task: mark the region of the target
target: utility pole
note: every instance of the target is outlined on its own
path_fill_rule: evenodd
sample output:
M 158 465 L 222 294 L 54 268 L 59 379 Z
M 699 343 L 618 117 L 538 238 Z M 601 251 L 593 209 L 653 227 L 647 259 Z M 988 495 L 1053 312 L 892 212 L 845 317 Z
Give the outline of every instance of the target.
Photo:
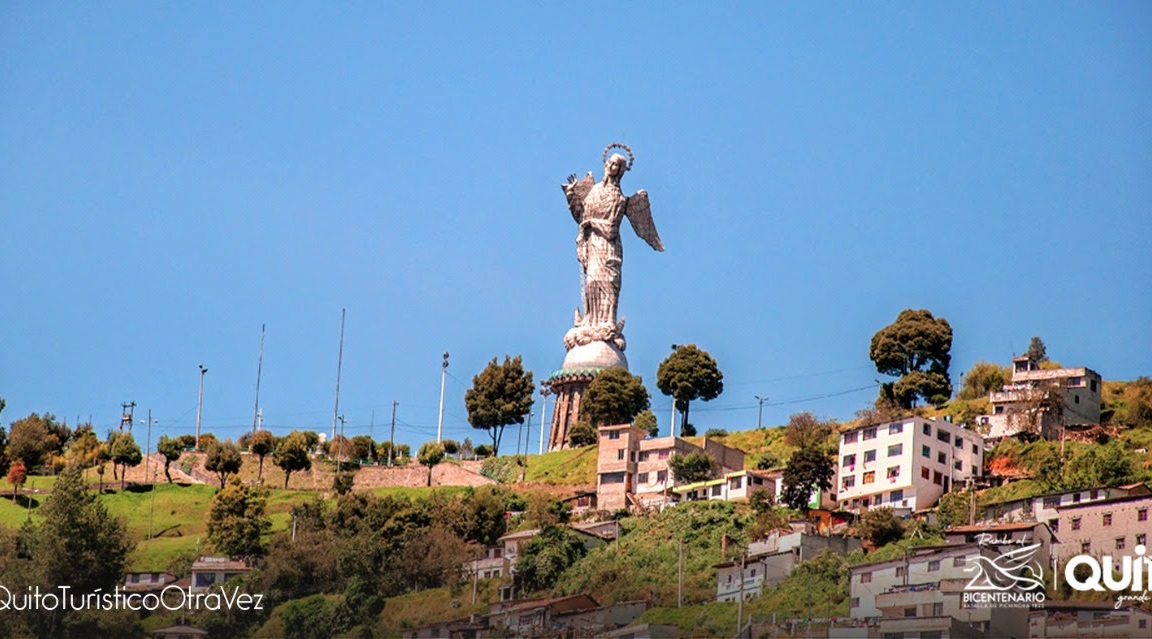
M 440 391 L 439 412 L 437 434 L 437 444 L 441 443 L 442 439 L 445 386 L 446 371 L 449 365 L 449 354 L 446 350 L 443 354 L 442 367 L 441 387 Z
M 753 395 L 758 401 L 759 405 L 758 409 L 757 426 L 758 430 L 762 428 L 762 410 L 764 402 L 769 397 L 761 397 L 757 395 Z
M 684 564 L 683 549 L 683 540 L 681 539 L 678 543 L 678 547 L 679 551 L 678 556 L 678 608 L 682 607 L 683 583 L 683 568 Z
M 259 397 L 262 369 L 262 360 L 264 347 L 265 331 L 266 325 L 262 324 L 258 364 L 254 412 L 253 433 L 257 431 L 259 425 L 260 417 Z
M 333 423 L 332 424 L 332 439 L 334 440 L 336 436 L 336 424 L 339 413 L 339 397 L 342 363 L 342 354 L 344 334 L 346 309 L 342 308 L 342 313 L 340 337 L 338 356 L 338 365 Z
M 145 453 L 145 466 L 144 473 L 145 481 L 147 481 L 150 458 L 151 444 L 150 434 L 152 421 L 150 408 L 147 413 L 147 431 Z M 154 481 L 153 483 L 153 491 L 154 489 Z
M 200 374 L 197 413 L 196 440 L 194 444 L 194 448 L 198 447 L 201 430 L 202 404 L 204 377 L 208 369 L 201 364 L 199 367 Z
M 390 468 L 393 464 L 395 445 L 394 439 L 396 410 L 399 402 L 394 400 L 392 408 L 391 429 L 389 442 L 388 465 Z
M 132 428 L 134 408 L 137 404 L 133 401 L 122 403 L 122 417 L 119 429 L 122 432 L 126 424 L 130 433 Z
M 541 418 L 539 451 L 539 455 L 544 453 L 545 432 L 545 428 L 547 408 L 547 398 L 552 394 L 550 388 L 542 383 L 541 391 L 542 401 L 543 404 Z
M 737 637 L 739 637 L 742 626 L 744 593 L 744 577 L 747 553 L 747 549 L 745 548 L 742 553 L 740 567 L 740 582 L 737 617 Z

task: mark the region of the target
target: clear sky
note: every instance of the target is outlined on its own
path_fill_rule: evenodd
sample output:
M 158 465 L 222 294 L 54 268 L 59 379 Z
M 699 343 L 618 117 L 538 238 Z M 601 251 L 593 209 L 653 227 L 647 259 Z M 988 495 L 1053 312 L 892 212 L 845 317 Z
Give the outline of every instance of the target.
M 446 388 L 445 437 L 485 440 L 467 424 L 463 393 L 490 358 L 521 354 L 538 381 L 560 366 L 580 288 L 574 226 L 559 185 L 568 173 L 602 172 L 601 151 L 612 140 L 629 143 L 637 157 L 623 189 L 647 189 L 666 253 L 654 253 L 626 227 L 622 313 L 627 319 L 628 359 L 649 386 L 664 435 L 670 402 L 654 388 L 655 370 L 673 343 L 695 343 L 713 354 L 725 374 L 725 394 L 691 409 L 697 429 L 755 427 L 760 394 L 767 425 L 804 410 L 845 420 L 875 397 L 877 374 L 868 357 L 869 338 L 905 308 L 927 308 L 954 326 L 953 383 L 978 359 L 1005 363 L 1041 335 L 1052 358 L 1117 380 L 1152 374 L 1152 9 L 1148 2 L 880 3 L 298 3 L 0 3 L 0 392 L 4 425 L 35 410 L 95 423 L 99 433 L 118 424 L 121 401 L 158 420 L 153 436 L 194 431 L 200 363 L 206 366 L 203 429 L 233 439 L 252 426 L 261 325 L 267 325 L 260 399 L 265 425 L 275 433 L 332 427 L 341 312 L 347 309 L 340 402 L 347 433 L 386 439 L 392 403 L 397 400 L 397 440 L 417 445 L 435 437 L 442 351 L 452 353 Z M 538 448 L 539 402 L 530 447 Z

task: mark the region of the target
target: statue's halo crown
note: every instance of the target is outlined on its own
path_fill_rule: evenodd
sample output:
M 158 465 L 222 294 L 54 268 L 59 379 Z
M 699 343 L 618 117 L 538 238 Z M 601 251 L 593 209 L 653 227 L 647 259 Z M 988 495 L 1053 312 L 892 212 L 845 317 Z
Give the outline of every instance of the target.
M 608 155 L 611 150 L 616 148 L 624 150 L 628 156 L 628 162 L 625 168 L 626 171 L 631 170 L 634 161 L 634 157 L 633 153 L 629 147 L 622 143 L 614 142 L 605 147 L 602 157 L 602 162 L 607 163 Z

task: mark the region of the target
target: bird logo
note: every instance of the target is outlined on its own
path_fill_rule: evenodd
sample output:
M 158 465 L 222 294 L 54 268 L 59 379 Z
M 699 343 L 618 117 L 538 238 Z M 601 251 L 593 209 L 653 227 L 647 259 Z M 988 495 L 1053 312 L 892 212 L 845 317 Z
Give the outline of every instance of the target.
M 1024 591 L 1043 590 L 1043 569 L 1038 562 L 1031 561 L 1042 544 L 1037 543 L 1005 553 L 994 559 L 981 556 L 973 557 L 973 564 L 966 569 L 976 573 L 967 586 L 967 590 L 990 591 L 1005 591 L 1017 588 Z

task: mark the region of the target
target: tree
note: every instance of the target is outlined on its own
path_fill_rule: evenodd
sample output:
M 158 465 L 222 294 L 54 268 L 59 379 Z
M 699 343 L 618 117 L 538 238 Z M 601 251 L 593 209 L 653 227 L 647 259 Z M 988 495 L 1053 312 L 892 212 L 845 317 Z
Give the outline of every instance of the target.
M 49 413 L 42 416 L 34 412 L 27 417 L 11 422 L 6 452 L 9 461 L 22 460 L 27 468 L 33 468 L 47 462 L 51 454 L 58 451 L 61 443 L 55 432 L 55 417 Z
M 435 442 L 427 442 L 421 446 L 418 452 L 418 460 L 420 464 L 428 467 L 427 486 L 431 486 L 432 471 L 433 467 L 443 461 L 445 453 L 443 447 Z
M 505 426 L 512 424 L 522 424 L 530 410 L 534 387 L 532 373 L 524 371 L 520 355 L 513 358 L 505 356 L 503 364 L 498 364 L 496 357 L 477 375 L 473 377 L 473 386 L 465 392 L 465 402 L 469 422 L 474 429 L 487 430 L 492 440 L 493 453 L 498 455 L 500 442 Z
M 311 461 L 308 455 L 307 439 L 305 434 L 298 431 L 294 431 L 279 442 L 273 454 L 273 463 L 285 472 L 285 479 L 284 488 L 286 489 L 292 472 L 311 469 Z
M 236 445 L 230 440 L 219 442 L 214 440 L 208 445 L 204 465 L 205 469 L 216 474 L 223 490 L 228 476 L 238 473 L 243 463 L 242 457 Z
M 262 468 L 266 456 L 272 453 L 275 447 L 275 439 L 271 432 L 264 430 L 260 430 L 253 434 L 250 440 L 249 447 L 250 452 L 258 457 L 258 471 L 257 480 L 259 481 L 262 476 Z
M 352 457 L 357 460 L 367 461 L 375 458 L 375 448 L 374 443 L 371 437 L 367 435 L 359 435 L 352 438 L 351 442 L 352 446 L 351 451 Z
M 681 436 L 685 435 L 684 431 L 688 423 L 690 402 L 698 399 L 708 401 L 717 398 L 723 391 L 723 375 L 714 359 L 706 351 L 699 349 L 694 343 L 676 347 L 670 356 L 659 365 L 657 373 L 657 387 L 663 394 L 674 398 L 676 409 L 681 412 Z
M 1030 341 L 1029 346 L 1025 354 L 1032 363 L 1038 366 L 1048 360 L 1045 344 L 1041 338 L 1037 336 L 1033 336 Z
M 798 448 L 823 448 L 834 429 L 834 422 L 820 422 L 812 412 L 804 412 L 791 415 L 784 433 L 784 440 L 788 445 Z
M 832 488 L 832 479 L 834 475 L 834 463 L 832 458 L 827 455 L 821 447 L 810 447 L 801 449 L 792 455 L 785 468 L 783 475 L 783 488 L 780 500 L 791 508 L 807 512 L 812 495 L 818 490 L 826 491 Z
M 19 534 L 26 563 L 21 571 L 44 592 L 56 592 L 59 586 L 69 586 L 73 593 L 111 592 L 122 580 L 134 545 L 123 522 L 113 517 L 83 481 L 82 470 L 77 464 L 69 464 L 60 474 L 35 523 L 26 524 Z M 29 611 L 28 623 L 36 636 L 49 637 L 112 636 L 92 626 L 108 622 L 103 615 L 86 615 L 82 612 L 66 611 L 62 607 Z
M 172 478 L 170 472 L 170 464 L 179 459 L 184 451 L 183 442 L 177 438 L 170 438 L 166 435 L 160 437 L 157 443 L 157 450 L 165 459 L 164 471 L 168 482 L 172 484 Z
M 103 447 L 90 424 L 86 424 L 78 427 L 73 434 L 66 455 L 69 463 L 79 464 L 83 468 L 90 468 L 98 463 Z
M 669 460 L 669 467 L 673 474 L 674 479 L 679 483 L 693 483 L 708 480 L 716 476 L 716 463 L 713 457 L 701 449 L 685 454 L 674 453 Z
M 116 470 L 119 465 L 121 486 L 123 490 L 127 468 L 139 465 L 143 458 L 140 447 L 135 441 L 131 432 L 113 433 L 108 446 L 111 460 L 113 464 L 114 479 L 116 479 Z
M 15 502 L 17 494 L 24 484 L 27 477 L 27 470 L 22 459 L 17 459 L 11 466 L 7 475 L 7 479 L 13 488 L 13 502 Z
M 918 399 L 937 405 L 945 403 L 951 395 L 952 389 L 948 374 L 952 341 L 952 328 L 945 318 L 934 318 L 930 311 L 906 309 L 899 314 L 894 323 L 880 330 L 872 337 L 869 355 L 880 373 L 901 378 L 894 383 L 884 384 L 881 397 L 888 397 L 904 408 L 911 408 Z
M 946 528 L 963 525 L 968 525 L 970 521 L 970 508 L 974 493 L 969 491 L 945 493 L 939 500 L 937 511 L 937 519 L 940 526 Z
M 576 448 L 593 445 L 598 442 L 598 432 L 582 417 L 571 426 L 568 435 L 569 445 Z
M 1008 369 L 986 361 L 977 361 L 964 376 L 963 386 L 957 397 L 964 400 L 987 399 L 990 393 L 1001 391 L 1003 387 L 1010 379 L 1010 373 Z
M 650 396 L 641 378 L 620 367 L 612 367 L 603 370 L 592 380 L 581 398 L 580 407 L 581 417 L 587 418 L 592 426 L 613 425 L 629 423 L 641 412 L 649 408 Z
M 202 452 L 207 450 L 208 446 L 213 442 L 217 441 L 216 436 L 212 433 L 202 433 L 196 441 L 196 446 L 197 450 Z
M 651 410 L 645 410 L 636 415 L 633 425 L 638 428 L 644 430 L 648 433 L 648 437 L 653 438 L 657 436 L 659 429 L 656 416 Z
M 537 592 L 550 589 L 557 581 L 562 573 L 582 558 L 587 552 L 585 545 L 569 528 L 558 526 L 547 526 L 537 535 L 522 545 L 520 556 L 517 560 L 517 570 L 526 591 Z
M 892 508 L 887 507 L 872 509 L 862 514 L 857 525 L 857 531 L 861 538 L 871 543 L 874 548 L 878 548 L 903 538 L 904 528 L 902 521 L 896 517 Z
M 271 521 L 265 516 L 266 496 L 262 489 L 242 486 L 236 478 L 212 497 L 206 523 L 208 539 L 212 542 L 217 552 L 230 556 L 261 556 L 264 552 L 262 537 L 271 527 Z

